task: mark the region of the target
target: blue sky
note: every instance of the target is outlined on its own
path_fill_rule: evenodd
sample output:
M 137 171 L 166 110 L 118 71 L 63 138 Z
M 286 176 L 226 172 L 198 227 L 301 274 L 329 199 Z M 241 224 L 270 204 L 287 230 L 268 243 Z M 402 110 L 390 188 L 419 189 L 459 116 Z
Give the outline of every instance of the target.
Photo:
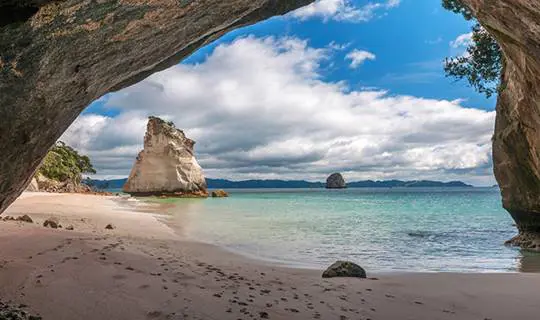
M 461 54 L 465 48 L 454 48 L 449 44 L 460 35 L 470 33 L 472 24 L 461 17 L 444 9 L 438 0 L 402 0 L 398 6 L 374 17 L 366 22 L 343 21 L 327 20 L 315 17 L 304 20 L 292 19 L 285 17 L 277 17 L 231 32 L 214 42 L 200 49 L 181 63 L 188 64 L 202 63 L 218 44 L 229 43 L 238 37 L 253 35 L 258 37 L 271 36 L 291 36 L 308 40 L 312 47 L 323 47 L 331 43 L 345 44 L 371 52 L 377 56 L 376 61 L 364 64 L 358 71 L 348 68 L 349 63 L 344 59 L 345 53 L 335 56 L 330 63 L 334 64 L 326 69 L 324 75 L 330 81 L 346 80 L 354 86 L 372 86 L 384 88 L 394 93 L 452 100 L 457 99 L 466 99 L 465 106 L 487 110 L 494 110 L 496 97 L 487 98 L 483 95 L 477 93 L 464 81 L 457 82 L 445 76 L 442 65 L 445 58 Z M 86 113 L 97 112 L 110 115 L 118 114 L 114 108 L 103 108 L 101 102 L 96 102 L 86 109 Z M 356 6 L 365 5 L 368 1 L 355 0 L 350 3 Z
M 367 63 L 357 70 L 351 70 L 344 59 L 345 53 L 335 56 L 331 62 L 335 65 L 327 69 L 324 76 L 331 81 L 345 80 L 356 86 L 375 86 L 387 89 L 396 94 L 404 94 L 443 99 L 469 99 L 464 105 L 490 110 L 494 108 L 495 98 L 488 99 L 472 90 L 465 82 L 455 82 L 450 78 L 446 78 L 443 70 L 442 63 L 446 57 L 458 55 L 463 52 L 463 48 L 451 48 L 450 43 L 460 35 L 470 32 L 471 23 L 466 21 L 460 16 L 443 9 L 438 0 L 402 0 L 400 5 L 367 22 L 347 22 L 330 20 L 324 21 L 318 18 L 313 18 L 303 21 L 278 17 L 256 25 L 234 31 L 210 45 L 200 50 L 183 62 L 188 64 L 202 62 L 215 46 L 244 35 L 269 36 L 292 36 L 308 40 L 312 47 L 322 47 L 332 42 L 344 44 L 374 53 L 377 57 L 375 61 Z M 360 6 L 368 1 L 351 1 Z
M 351 179 L 372 178 L 425 178 L 446 180 L 459 179 L 482 185 L 492 184 L 489 137 L 493 126 L 495 98 L 488 99 L 476 93 L 465 83 L 445 77 L 442 64 L 445 57 L 464 54 L 465 46 L 453 43 L 460 36 L 466 40 L 472 25 L 461 17 L 444 10 L 438 0 L 376 0 L 372 1 L 319 0 L 315 6 L 234 31 L 196 52 L 179 65 L 118 93 L 111 94 L 91 104 L 63 138 L 94 158 L 102 177 L 126 176 L 136 151 L 141 148 L 145 117 L 154 114 L 169 118 L 199 142 L 197 151 L 208 176 L 230 178 L 305 178 L 320 181 L 329 169 L 344 171 Z M 263 110 L 273 115 L 290 110 L 286 105 L 298 98 L 293 91 L 289 100 L 258 102 L 254 91 L 264 95 L 275 80 L 261 80 L 260 87 L 251 84 L 274 73 L 290 74 L 281 81 L 291 81 L 291 86 L 283 84 L 282 93 L 295 84 L 314 104 L 298 109 L 309 111 L 298 118 L 311 115 L 324 108 L 333 108 L 358 120 L 354 123 L 339 123 L 333 128 L 313 123 L 307 124 L 301 136 L 297 133 L 298 121 L 284 128 L 283 123 L 257 119 L 255 110 Z M 207 131 L 229 132 L 223 121 L 232 124 L 239 119 L 262 122 L 236 137 L 231 129 L 230 138 L 239 142 L 228 149 L 209 142 Z M 224 103 L 223 90 L 214 92 L 213 100 L 208 102 L 210 91 L 197 97 L 197 86 L 183 96 L 175 96 L 184 89 L 181 83 L 190 83 L 193 79 L 219 87 L 244 84 L 244 90 L 229 90 Z M 355 111 L 360 107 L 366 108 L 369 114 L 381 105 L 389 110 L 372 117 L 376 123 L 381 118 L 381 130 L 389 133 L 381 139 L 376 126 L 360 130 L 364 117 Z M 132 137 L 123 132 L 106 144 L 102 139 L 121 126 L 121 122 L 133 123 Z M 220 110 L 204 117 L 189 113 L 193 104 Z M 263 64 L 263 73 L 250 75 L 244 63 Z M 483 138 L 475 141 L 450 133 L 457 128 Z M 419 126 L 423 129 L 406 129 L 391 133 L 387 128 L 402 123 L 408 128 Z M 355 51 L 361 57 L 353 68 L 350 57 Z M 313 171 L 298 172 L 303 165 L 320 168 Z M 438 130 L 449 133 L 432 142 Z M 431 110 L 441 109 L 441 117 L 432 115 Z M 365 160 L 368 156 L 378 160 L 381 165 Z M 321 135 L 333 143 L 317 142 Z M 154 91 L 155 83 L 166 89 Z M 419 166 L 418 159 L 431 159 Z M 386 123 L 392 113 L 396 118 Z M 251 95 L 255 96 L 251 102 L 246 102 Z M 390 143 L 392 135 L 396 135 L 396 140 Z

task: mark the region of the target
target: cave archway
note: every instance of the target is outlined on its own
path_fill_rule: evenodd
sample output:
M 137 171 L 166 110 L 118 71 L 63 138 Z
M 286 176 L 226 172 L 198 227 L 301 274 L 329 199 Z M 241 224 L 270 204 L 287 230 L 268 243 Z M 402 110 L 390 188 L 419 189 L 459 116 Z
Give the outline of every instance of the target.
M 109 0 L 97 3 L 78 1 L 26 0 L 22 1 L 0 0 L 0 76 L 0 149 L 4 151 L 0 161 L 0 213 L 8 207 L 23 190 L 48 149 L 84 109 L 91 102 L 108 92 L 119 90 L 178 62 L 195 50 L 233 29 L 284 13 L 308 4 L 313 0 L 206 1 L 172 0 L 157 1 Z M 480 23 L 497 38 L 507 58 L 503 76 L 503 89 L 498 98 L 496 127 L 493 142 L 495 174 L 501 188 L 504 206 L 515 219 L 521 234 L 513 242 L 529 248 L 540 249 L 540 216 L 540 92 L 538 88 L 540 84 L 540 4 L 530 0 L 463 0 L 475 13 Z

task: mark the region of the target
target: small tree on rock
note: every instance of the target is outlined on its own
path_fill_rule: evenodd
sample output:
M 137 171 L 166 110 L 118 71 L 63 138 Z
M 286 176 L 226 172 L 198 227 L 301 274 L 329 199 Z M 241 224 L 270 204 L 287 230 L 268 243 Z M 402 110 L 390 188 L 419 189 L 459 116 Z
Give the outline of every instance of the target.
M 82 173 L 96 173 L 96 171 L 93 167 L 88 156 L 79 154 L 76 150 L 59 140 L 49 151 L 43 161 L 37 173 L 51 179 L 62 182 L 70 180 L 75 183 L 80 183 L 82 178 Z
M 489 97 L 497 93 L 500 89 L 500 80 L 503 63 L 503 56 L 500 47 L 494 38 L 477 22 L 476 22 L 472 29 L 472 35 L 470 44 L 468 45 L 464 54 L 460 56 L 447 58 L 445 59 L 444 68 L 447 76 L 460 80 L 464 79 L 477 91 L 484 94 Z M 460 0 L 443 0 L 442 4 L 444 8 L 451 11 L 462 15 L 467 20 L 475 20 L 472 11 Z

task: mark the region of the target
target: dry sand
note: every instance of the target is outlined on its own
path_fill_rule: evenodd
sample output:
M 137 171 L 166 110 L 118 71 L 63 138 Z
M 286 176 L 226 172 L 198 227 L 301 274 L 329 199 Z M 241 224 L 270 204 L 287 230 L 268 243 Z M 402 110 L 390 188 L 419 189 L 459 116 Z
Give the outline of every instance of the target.
M 232 254 L 217 247 L 185 240 L 162 222 L 166 217 L 156 215 L 157 209 L 149 205 L 136 210 L 127 208 L 118 198 L 88 195 L 34 194 L 23 194 L 4 214 L 14 216 L 29 214 L 34 220 L 34 224 L 12 221 L 0 222 L 0 298 L 15 305 L 24 304 L 29 312 L 40 315 L 45 319 L 131 319 L 371 319 L 375 320 L 392 319 L 476 319 L 540 319 L 540 274 L 412 274 L 379 275 L 377 279 L 322 279 L 319 271 L 277 267 Z M 73 225 L 74 231 L 44 228 L 40 225 L 50 216 L 57 217 L 63 226 Z M 107 223 L 115 224 L 116 230 L 104 230 Z

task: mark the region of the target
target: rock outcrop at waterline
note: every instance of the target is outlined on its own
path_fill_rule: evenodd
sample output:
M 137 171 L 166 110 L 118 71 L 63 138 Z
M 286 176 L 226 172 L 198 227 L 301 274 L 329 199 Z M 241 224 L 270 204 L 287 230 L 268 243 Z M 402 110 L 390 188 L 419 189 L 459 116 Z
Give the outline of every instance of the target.
M 367 278 L 366 272 L 363 268 L 356 264 L 352 262 L 348 261 L 337 261 L 325 270 L 322 275 L 323 278 L 346 277 Z
M 340 173 L 333 173 L 327 178 L 326 183 L 326 188 L 329 189 L 342 189 L 347 188 L 346 182 L 345 181 L 343 177 Z
M 540 250 L 540 1 L 534 0 L 461 0 L 472 9 L 480 22 L 497 40 L 503 51 L 505 59 L 502 81 L 502 90 L 498 95 L 495 131 L 493 138 L 493 158 L 495 175 L 501 190 L 504 208 L 510 212 L 519 230 L 519 235 L 510 241 L 511 244 L 518 245 L 528 249 Z
M 231 30 L 281 14 L 307 4 L 313 0 L 208 0 L 202 1 L 180 0 L 102 0 L 98 1 L 72 0 L 55 1 L 49 0 L 0 0 L 0 151 L 0 214 L 23 191 L 48 150 L 87 105 L 108 92 L 115 91 L 135 83 L 154 73 L 175 64 L 194 51 Z
M 195 142 L 185 136 L 183 132 L 175 127 L 172 122 L 168 122 L 156 117 L 150 117 L 147 125 L 147 129 L 144 139 L 144 149 L 139 153 L 126 183 L 123 187 L 123 191 L 132 195 L 143 196 L 155 195 L 172 196 L 208 196 L 206 182 L 200 166 L 195 158 L 193 149 Z

